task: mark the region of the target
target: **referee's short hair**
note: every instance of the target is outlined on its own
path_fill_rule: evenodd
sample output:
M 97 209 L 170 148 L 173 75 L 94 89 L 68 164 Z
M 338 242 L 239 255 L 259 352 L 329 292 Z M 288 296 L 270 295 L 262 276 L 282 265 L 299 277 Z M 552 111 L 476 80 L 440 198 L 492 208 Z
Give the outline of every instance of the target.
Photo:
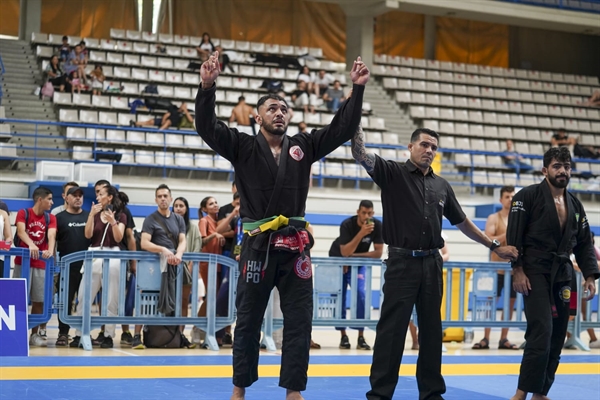
M 433 130 L 425 128 L 418 128 L 412 133 L 410 141 L 412 143 L 416 142 L 421 134 L 426 134 L 431 136 L 439 140 L 439 134 Z

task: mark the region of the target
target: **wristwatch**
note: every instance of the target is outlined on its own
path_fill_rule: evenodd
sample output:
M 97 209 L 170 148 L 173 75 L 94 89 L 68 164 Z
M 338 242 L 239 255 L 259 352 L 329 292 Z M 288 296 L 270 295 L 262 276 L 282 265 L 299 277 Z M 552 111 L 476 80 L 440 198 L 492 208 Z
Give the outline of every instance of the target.
M 493 239 L 495 240 L 492 240 L 492 244 L 490 246 L 490 250 L 493 251 L 497 248 L 501 246 L 501 244 L 497 239 Z

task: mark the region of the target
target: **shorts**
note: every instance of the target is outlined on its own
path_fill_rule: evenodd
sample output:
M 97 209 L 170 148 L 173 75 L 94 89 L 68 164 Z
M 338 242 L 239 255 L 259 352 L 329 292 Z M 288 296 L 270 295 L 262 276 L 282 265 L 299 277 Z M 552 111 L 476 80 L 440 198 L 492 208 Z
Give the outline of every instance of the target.
M 498 274 L 497 285 L 497 295 L 499 298 L 501 293 L 504 286 L 504 274 Z M 517 294 L 512 285 L 511 283 L 510 292 L 510 297 L 511 299 L 515 299 L 517 295 Z M 512 284 L 512 279 L 511 282 Z
M 30 268 L 29 281 L 28 279 L 29 293 L 29 300 L 32 302 L 44 302 L 45 273 L 46 273 L 45 269 L 35 268 Z M 21 278 L 22 266 L 18 264 L 14 264 L 13 278 Z
M 162 117 L 157 117 L 159 118 L 154 118 L 154 126 L 161 127 L 162 125 Z

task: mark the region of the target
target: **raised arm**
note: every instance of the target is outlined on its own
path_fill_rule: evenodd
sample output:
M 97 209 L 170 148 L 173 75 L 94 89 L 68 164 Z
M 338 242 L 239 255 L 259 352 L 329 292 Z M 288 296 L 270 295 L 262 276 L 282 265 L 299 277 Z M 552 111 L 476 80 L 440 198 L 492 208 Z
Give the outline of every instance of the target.
M 365 136 L 361 125 L 359 125 L 355 133 L 351 140 L 351 149 L 353 158 L 361 165 L 365 168 L 366 171 L 370 174 L 374 171 L 375 167 L 375 161 L 376 161 L 374 153 L 369 153 L 365 147 Z

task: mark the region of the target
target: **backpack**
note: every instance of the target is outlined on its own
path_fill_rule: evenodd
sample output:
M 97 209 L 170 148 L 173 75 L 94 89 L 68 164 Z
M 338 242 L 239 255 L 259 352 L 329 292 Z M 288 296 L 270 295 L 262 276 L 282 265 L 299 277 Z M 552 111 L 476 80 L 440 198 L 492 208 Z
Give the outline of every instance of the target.
M 53 84 L 49 81 L 48 81 L 42 86 L 41 91 L 42 100 L 45 97 L 52 98 L 54 93 L 54 88 Z
M 48 230 L 49 228 L 50 218 L 49 213 L 45 212 L 44 211 L 45 223 L 45 234 L 47 239 Z M 15 233 L 13 241 L 14 247 L 21 247 L 22 241 L 18 235 L 18 229 Z M 25 208 L 25 224 L 27 227 L 27 223 L 29 219 L 29 213 L 28 208 Z
M 179 329 L 179 326 L 175 326 L 145 325 L 143 337 L 144 345 L 149 348 L 181 348 L 185 346 L 182 339 L 182 335 Z

